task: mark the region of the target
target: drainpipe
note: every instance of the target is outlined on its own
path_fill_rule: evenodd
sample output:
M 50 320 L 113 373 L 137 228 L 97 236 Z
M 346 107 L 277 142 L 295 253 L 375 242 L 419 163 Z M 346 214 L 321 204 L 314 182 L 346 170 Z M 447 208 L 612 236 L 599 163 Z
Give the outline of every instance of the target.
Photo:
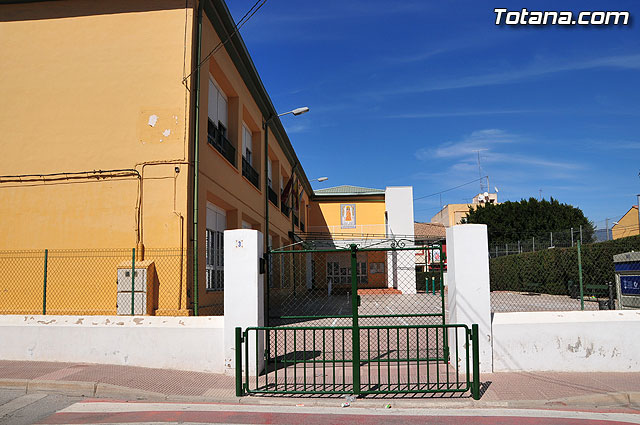
M 268 163 L 269 159 L 268 150 L 268 142 L 269 122 L 272 117 L 269 118 L 263 122 L 263 128 L 265 132 L 264 143 L 265 173 L 264 171 L 265 205 L 264 249 L 265 269 L 265 286 L 264 291 L 266 295 L 264 301 L 264 322 L 266 327 L 270 326 L 269 321 L 270 281 L 269 258 L 269 208 Z
M 194 165 L 193 198 L 193 294 L 193 314 L 198 317 L 198 291 L 199 287 L 198 282 L 199 271 L 198 262 L 198 225 L 199 185 L 199 138 L 200 94 L 200 71 L 201 53 L 202 31 L 202 21 L 203 7 L 202 0 L 199 0 L 198 5 L 197 26 L 196 65 L 194 73 L 195 83 L 195 104 L 194 131 L 193 139 L 194 141 Z

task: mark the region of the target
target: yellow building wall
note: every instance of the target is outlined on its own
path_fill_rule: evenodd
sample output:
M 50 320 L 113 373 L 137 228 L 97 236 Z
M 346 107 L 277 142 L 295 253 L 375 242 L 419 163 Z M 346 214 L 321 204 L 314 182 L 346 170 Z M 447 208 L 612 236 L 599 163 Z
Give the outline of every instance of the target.
M 201 81 L 200 139 L 199 230 L 198 237 L 203 247 L 206 236 L 206 207 L 209 202 L 226 213 L 226 229 L 241 228 L 243 220 L 250 224 L 252 228 L 265 233 L 265 187 L 266 169 L 264 149 L 265 132 L 263 128 L 264 117 L 226 50 L 220 49 L 202 66 Z M 228 140 L 235 148 L 235 166 L 230 162 L 214 147 L 207 142 L 208 106 L 208 88 L 211 75 L 228 99 Z M 199 249 L 199 314 L 223 314 L 224 291 L 206 290 L 206 249 Z M 301 232 L 299 226 L 292 226 L 291 212 L 287 218 L 279 207 L 269 202 L 269 230 L 274 248 L 290 244 L 289 231 Z M 269 155 L 273 164 L 272 182 L 273 190 L 280 196 L 280 175 L 285 176 L 283 185 L 293 173 L 293 166 L 288 161 L 273 133 L 269 130 Z M 242 173 L 242 128 L 243 122 L 252 132 L 253 155 L 253 166 L 259 174 L 259 187 L 254 186 Z M 203 20 L 202 53 L 211 52 L 221 40 L 206 15 Z M 308 223 L 306 207 L 300 211 L 302 222 Z M 309 199 L 305 192 L 299 205 L 309 205 Z
M 352 200 L 346 199 L 344 200 L 314 200 L 311 205 L 310 212 L 309 223 L 311 231 L 318 232 L 324 232 L 332 234 L 373 235 L 386 235 L 385 216 L 386 207 L 383 199 Z M 356 224 L 356 228 L 346 229 L 342 229 L 341 223 L 340 206 L 343 204 L 355 204 Z
M 638 208 L 631 208 L 619 221 L 618 219 L 618 224 L 614 225 L 611 230 L 613 239 L 617 239 L 621 238 L 640 234 L 639 225 Z
M 464 218 L 468 212 L 470 208 L 477 209 L 477 204 L 449 204 L 431 218 L 431 223 L 438 223 L 448 227 L 462 223 L 461 222 L 462 218 Z
M 0 312 L 35 313 L 42 310 L 44 285 L 44 249 L 49 249 L 47 293 L 47 313 L 116 314 L 116 265 L 131 259 L 131 248 L 137 247 L 137 257 L 155 261 L 159 290 L 157 314 L 176 315 L 191 314 L 192 289 L 190 171 L 191 80 L 183 81 L 192 68 L 194 3 L 182 0 L 116 0 L 105 2 L 86 0 L 0 5 L 0 28 L 4 66 L 0 66 L 0 98 L 4 99 L 0 125 L 3 130 L 3 175 L 66 173 L 99 170 L 135 170 L 116 178 L 109 174 L 0 179 L 0 269 L 8 271 L 0 274 Z M 206 291 L 206 207 L 209 202 L 225 210 L 228 229 L 241 228 L 243 220 L 264 233 L 265 176 L 263 116 L 224 48 L 219 50 L 201 67 L 200 126 L 200 175 L 198 212 L 199 314 L 222 314 L 223 292 Z M 235 168 L 207 142 L 208 83 L 210 73 L 229 98 L 229 140 L 237 147 Z M 253 133 L 254 166 L 260 175 L 260 187 L 254 187 L 241 173 L 241 131 L 243 121 Z M 269 202 L 270 230 L 274 248 L 290 244 L 288 231 L 301 231 L 280 209 Z M 273 189 L 280 195 L 279 175 L 285 176 L 285 185 L 294 169 L 270 131 L 268 153 L 273 162 Z M 208 53 L 221 41 L 206 16 L 203 20 L 202 53 Z M 300 218 L 308 226 L 309 196 L 302 195 Z
M 179 251 L 188 241 L 186 229 L 189 170 L 187 166 L 189 93 L 182 80 L 191 63 L 191 50 L 184 41 L 192 35 L 192 12 L 182 0 L 109 1 L 75 0 L 4 5 L 0 5 L 3 63 L 0 67 L 0 97 L 3 101 L 0 126 L 3 132 L 3 176 L 32 174 L 69 173 L 98 170 L 133 169 L 128 175 L 116 179 L 110 173 L 40 177 L 0 178 L 0 250 L 30 250 L 19 254 L 5 254 L 0 262 L 12 272 L 0 274 L 0 313 L 21 306 L 33 313 L 42 307 L 43 251 L 50 248 L 48 294 L 49 311 L 71 311 L 81 314 L 114 314 L 116 264 L 127 259 L 139 238 L 150 254 L 159 255 L 155 248 L 173 248 L 173 255 L 160 258 L 158 268 L 161 290 L 159 313 L 186 313 L 186 256 Z M 172 164 L 145 165 L 150 162 L 168 162 Z M 58 251 L 70 249 L 83 250 L 75 253 Z

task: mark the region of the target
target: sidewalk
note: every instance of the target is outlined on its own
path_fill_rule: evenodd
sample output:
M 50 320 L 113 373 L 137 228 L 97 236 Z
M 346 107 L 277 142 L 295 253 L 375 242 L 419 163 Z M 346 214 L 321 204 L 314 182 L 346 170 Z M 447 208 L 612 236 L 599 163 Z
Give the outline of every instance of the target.
M 223 402 L 228 403 L 270 403 L 286 405 L 296 404 L 333 406 L 341 401 L 341 397 L 316 397 L 254 396 L 239 398 L 235 396 L 234 377 L 229 375 L 110 365 L 67 363 L 9 361 L 0 360 L 0 388 L 24 388 L 25 392 L 48 391 L 80 396 L 119 399 L 128 399 Z M 479 401 L 474 401 L 468 393 L 452 396 L 447 394 L 395 396 L 387 398 L 379 396 L 369 396 L 356 400 L 354 404 L 362 407 L 379 406 L 382 399 L 391 401 L 395 407 L 536 407 L 545 406 L 557 408 L 564 406 L 598 407 L 609 406 L 640 408 L 640 373 L 587 373 L 520 372 L 484 374 L 481 377 L 483 395 Z

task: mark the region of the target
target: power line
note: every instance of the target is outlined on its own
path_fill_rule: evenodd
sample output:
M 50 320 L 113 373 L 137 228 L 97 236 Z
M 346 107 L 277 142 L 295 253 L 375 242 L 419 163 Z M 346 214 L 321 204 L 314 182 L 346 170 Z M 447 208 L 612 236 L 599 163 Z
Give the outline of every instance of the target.
M 198 69 L 214 54 L 223 46 L 241 29 L 244 24 L 250 20 L 261 7 L 265 4 L 267 0 L 257 0 L 254 4 L 245 14 L 235 25 L 236 26 L 235 30 L 224 39 L 219 42 L 196 66 L 188 75 L 183 78 L 183 84 L 192 76 L 194 72 Z
M 451 188 L 438 192 L 432 194 L 414 198 L 414 201 L 426 198 L 444 193 L 450 191 L 454 190 L 459 188 L 476 182 L 483 179 L 487 178 L 489 176 L 483 176 L 469 182 L 459 185 L 455 187 Z

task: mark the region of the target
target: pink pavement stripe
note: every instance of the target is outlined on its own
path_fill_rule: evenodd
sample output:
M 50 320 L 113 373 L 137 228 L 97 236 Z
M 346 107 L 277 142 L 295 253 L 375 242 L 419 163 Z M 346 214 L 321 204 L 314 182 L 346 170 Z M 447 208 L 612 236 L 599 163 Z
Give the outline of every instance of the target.
M 234 398 L 234 376 L 197 372 L 189 372 L 125 366 L 67 363 L 15 361 L 0 360 L 0 379 L 45 379 L 55 381 L 82 381 L 97 382 L 164 394 L 170 396 L 203 396 L 213 399 L 225 399 Z M 480 375 L 485 391 L 482 397 L 482 401 L 541 400 L 551 400 L 569 397 L 616 392 L 640 392 L 640 372 L 620 373 L 608 373 L 505 372 Z M 433 398 L 445 398 L 438 395 Z M 426 400 L 431 397 L 420 397 Z
M 181 412 L 166 411 L 164 412 L 131 412 L 109 413 L 57 413 L 44 420 L 39 424 L 85 424 L 89 423 L 98 424 L 167 422 L 214 423 L 239 424 L 281 424 L 324 425 L 331 424 L 340 425 L 356 423 L 362 425 L 420 425 L 424 424 L 453 425 L 473 424 L 478 425 L 623 425 L 630 422 L 592 420 L 588 419 L 505 417 L 494 416 L 490 417 L 477 416 L 473 417 L 449 416 L 414 416 L 392 415 L 382 417 L 377 415 L 312 414 L 308 413 L 295 414 L 285 413 L 215 412 L 201 412 L 197 411 Z
M 38 376 L 34 379 L 43 380 L 60 380 L 71 375 L 81 372 L 85 369 L 85 366 L 81 366 L 73 365 L 75 366 L 68 367 Z

